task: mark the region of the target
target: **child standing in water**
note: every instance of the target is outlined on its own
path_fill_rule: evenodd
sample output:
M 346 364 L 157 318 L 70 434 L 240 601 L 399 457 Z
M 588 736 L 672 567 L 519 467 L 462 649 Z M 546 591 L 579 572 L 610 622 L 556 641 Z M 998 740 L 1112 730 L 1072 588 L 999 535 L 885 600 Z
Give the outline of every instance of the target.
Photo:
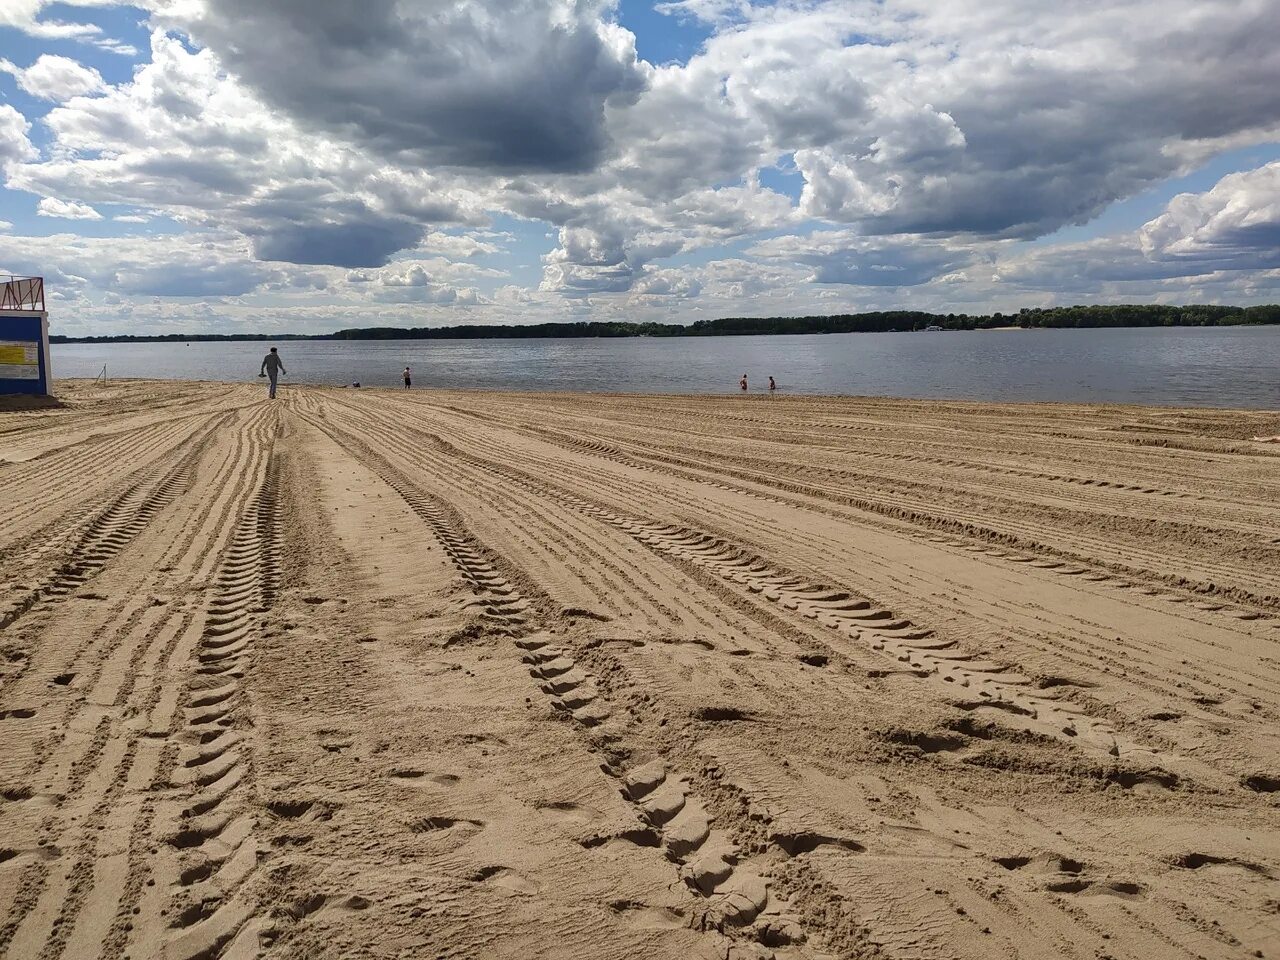
M 741 378 L 740 383 L 740 387 L 741 391 L 746 392 L 748 389 L 748 384 L 747 375 L 744 373 Z
M 403 373 L 404 388 L 407 390 L 411 388 L 411 374 L 410 369 L 407 365 Z
M 777 388 L 775 381 L 773 376 L 768 376 L 768 389 L 771 396 L 773 395 Z

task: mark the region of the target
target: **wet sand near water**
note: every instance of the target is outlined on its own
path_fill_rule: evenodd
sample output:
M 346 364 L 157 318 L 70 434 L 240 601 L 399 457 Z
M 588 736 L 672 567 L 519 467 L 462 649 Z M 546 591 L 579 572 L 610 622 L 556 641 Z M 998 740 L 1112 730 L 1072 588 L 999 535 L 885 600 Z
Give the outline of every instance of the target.
M 1280 414 L 1253 411 L 818 398 L 464 393 L 284 387 L 273 404 L 258 384 L 64 381 L 56 406 L 0 406 L 0 957 L 28 958 L 690 958 L 1280 958 L 1280 447 Z

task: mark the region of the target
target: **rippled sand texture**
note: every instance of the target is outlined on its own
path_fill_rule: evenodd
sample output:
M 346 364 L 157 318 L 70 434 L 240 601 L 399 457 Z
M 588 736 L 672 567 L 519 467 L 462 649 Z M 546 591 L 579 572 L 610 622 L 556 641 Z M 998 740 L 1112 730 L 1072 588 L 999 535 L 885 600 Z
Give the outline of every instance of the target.
M 257 386 L 128 382 L 103 388 L 65 384 L 65 406 L 0 414 L 0 955 L 23 958 L 406 957 L 489 958 L 1280 958 L 1280 448 L 1249 439 L 1280 434 L 1280 416 L 1260 413 L 858 400 L 413 393 L 291 388 L 271 405 Z

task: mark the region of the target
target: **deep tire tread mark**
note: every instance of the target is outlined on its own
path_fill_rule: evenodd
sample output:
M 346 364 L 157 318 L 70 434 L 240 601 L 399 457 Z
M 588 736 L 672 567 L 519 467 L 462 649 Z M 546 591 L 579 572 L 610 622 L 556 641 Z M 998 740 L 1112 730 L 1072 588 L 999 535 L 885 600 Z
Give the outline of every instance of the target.
M 238 522 L 215 578 L 215 593 L 206 606 L 206 623 L 195 652 L 197 664 L 181 706 L 185 721 L 181 737 L 189 743 L 177 755 L 169 782 L 190 792 L 182 802 L 180 824 L 164 838 L 170 846 L 184 851 L 184 866 L 170 892 L 169 915 L 178 931 L 164 949 L 165 960 L 214 960 L 244 933 L 253 934 L 258 907 L 248 888 L 259 861 L 254 834 L 254 817 L 233 807 L 249 793 L 252 776 L 250 718 L 242 682 L 253 656 L 252 640 L 260 613 L 272 607 L 280 585 L 278 491 L 278 475 L 274 462 L 268 461 L 263 482 Z
M 677 865 L 678 875 L 690 891 L 705 904 L 691 923 L 695 929 L 724 935 L 748 926 L 768 908 L 772 922 L 781 920 L 798 927 L 797 920 L 782 913 L 785 903 L 770 895 L 763 875 L 748 863 L 726 831 L 713 827 L 706 809 L 686 779 L 658 760 L 630 773 L 621 766 L 602 765 L 602 772 L 620 782 L 619 793 L 632 805 L 641 821 L 659 835 L 667 858 Z M 598 701 L 597 679 L 577 662 L 572 653 L 538 632 L 528 604 L 512 584 L 482 557 L 486 551 L 439 502 L 424 494 L 378 454 L 344 430 L 311 422 L 349 452 L 358 450 L 361 460 L 403 498 L 407 505 L 426 522 L 462 576 L 472 584 L 476 602 L 487 611 L 496 631 L 513 637 L 531 674 L 554 709 L 567 715 L 580 727 L 590 730 L 608 721 L 611 712 Z M 647 792 L 639 785 L 651 781 L 662 789 Z

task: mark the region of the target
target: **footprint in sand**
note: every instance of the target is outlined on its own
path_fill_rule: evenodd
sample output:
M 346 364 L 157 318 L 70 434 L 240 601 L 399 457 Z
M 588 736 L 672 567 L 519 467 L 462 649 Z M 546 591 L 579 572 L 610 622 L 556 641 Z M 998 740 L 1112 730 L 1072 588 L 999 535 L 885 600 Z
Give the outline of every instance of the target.
M 474 883 L 485 883 L 517 894 L 532 894 L 538 892 L 539 886 L 516 871 L 500 865 L 482 867 L 467 878 Z
M 415 833 L 434 834 L 456 834 L 461 838 L 465 839 L 481 831 L 484 827 L 484 823 L 478 820 L 445 816 L 427 816 L 418 819 L 409 824 L 409 829 Z
M 536 804 L 537 809 L 552 819 L 559 821 L 575 823 L 592 822 L 600 819 L 600 812 L 593 809 L 576 803 L 565 801 Z
M 389 770 L 387 775 L 396 780 L 411 785 L 420 785 L 433 784 L 439 786 L 451 787 L 461 782 L 461 777 L 448 773 L 434 773 L 423 769 L 412 767 L 397 767 Z
M 678 929 L 687 926 L 688 921 L 684 914 L 675 908 L 654 906 L 631 900 L 614 900 L 607 905 L 610 911 L 630 925 L 640 929 L 652 930 L 667 929 Z

